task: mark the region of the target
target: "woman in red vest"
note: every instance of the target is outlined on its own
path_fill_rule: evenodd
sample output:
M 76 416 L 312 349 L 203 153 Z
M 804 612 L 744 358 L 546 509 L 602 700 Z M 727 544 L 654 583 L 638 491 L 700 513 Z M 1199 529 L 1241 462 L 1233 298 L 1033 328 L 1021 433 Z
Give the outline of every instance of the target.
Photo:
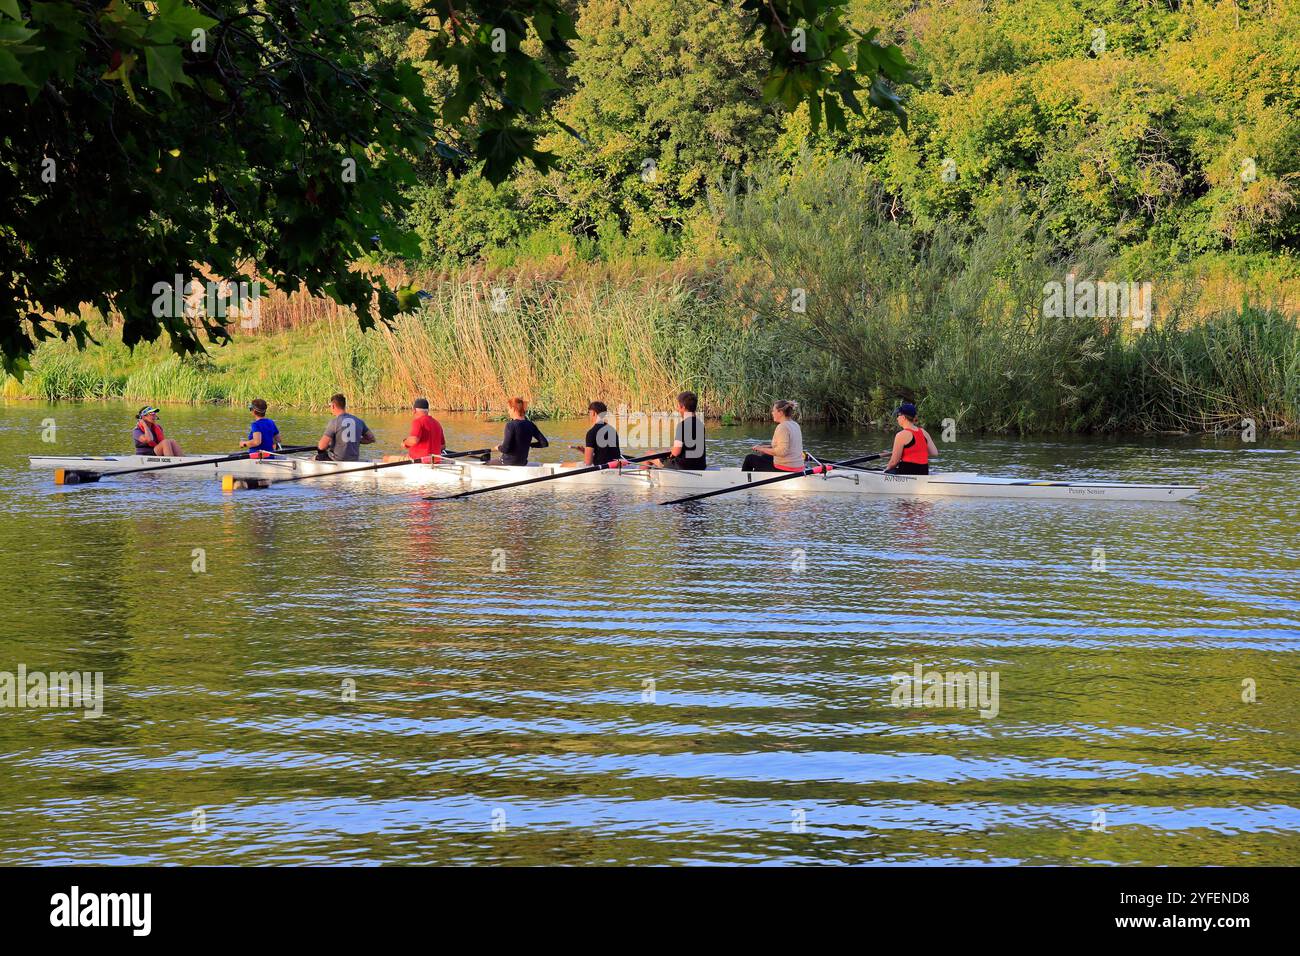
M 895 437 L 891 451 L 883 454 L 891 454 L 883 473 L 905 475 L 928 475 L 930 458 L 938 454 L 936 445 L 926 430 L 916 425 L 917 409 L 913 402 L 902 403 L 897 410 L 897 422 L 901 430 Z
M 157 420 L 158 409 L 150 406 L 146 406 L 138 412 L 136 426 L 133 432 L 136 455 L 179 457 L 184 454 L 176 441 L 164 437 L 163 431 Z

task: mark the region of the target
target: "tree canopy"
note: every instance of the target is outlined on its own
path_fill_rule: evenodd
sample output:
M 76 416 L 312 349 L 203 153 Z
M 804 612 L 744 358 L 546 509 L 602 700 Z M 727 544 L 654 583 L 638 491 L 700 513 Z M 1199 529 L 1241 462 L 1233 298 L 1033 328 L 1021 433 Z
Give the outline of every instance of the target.
M 674 101 L 649 110 L 644 93 L 621 104 L 578 98 L 563 114 L 551 109 L 560 94 L 591 81 L 568 73 L 578 38 L 573 7 L 563 0 L 355 0 L 197 0 L 0 0 L 0 204 L 0 355 L 7 371 L 20 373 L 36 341 L 56 335 L 84 342 L 88 329 L 76 315 L 83 303 L 121 315 L 127 345 L 166 336 L 181 355 L 228 337 L 229 316 L 172 309 L 158 288 L 199 268 L 225 280 L 263 281 L 285 291 L 305 289 L 353 307 L 365 328 L 413 307 L 415 290 L 390 287 L 363 266 L 370 254 L 415 255 L 420 248 L 406 211 L 421 170 L 478 170 L 492 184 L 504 182 L 524 161 L 540 173 L 552 169 L 565 146 L 551 134 L 560 129 L 584 150 L 609 144 L 602 125 L 612 111 L 671 140 L 667 164 L 689 193 L 700 172 L 690 172 L 693 152 L 720 137 L 728 149 L 745 150 L 742 132 L 758 120 L 754 109 L 729 108 L 730 118 L 694 118 L 679 131 L 664 132 L 681 110 L 708 112 L 712 104 L 693 95 L 686 80 Z M 910 66 L 899 47 L 847 22 L 847 0 L 721 0 L 671 21 L 699 32 L 678 51 L 688 74 L 691 41 L 700 55 L 716 35 L 709 16 L 731 18 L 722 31 L 742 52 L 724 83 L 787 109 L 807 108 L 812 129 L 845 130 L 848 116 L 871 108 L 906 120 L 896 86 L 909 82 Z M 412 54 L 407 40 L 417 34 L 426 42 Z
M 790 108 L 752 96 L 753 58 L 765 56 L 761 43 L 736 20 L 716 17 L 703 27 L 704 8 L 674 0 L 578 0 L 579 40 L 557 96 L 554 114 L 581 132 L 581 143 L 548 118 L 539 122 L 540 141 L 556 154 L 550 173 L 521 168 L 495 193 L 476 176 L 423 174 L 412 222 L 425 238 L 424 255 L 444 266 L 484 258 L 500 263 L 557 247 L 554 237 L 570 238 L 577 254 L 709 257 L 720 250 L 703 187 L 738 174 L 742 182 L 771 164 L 797 176 L 806 153 L 858 158 L 888 192 L 891 214 L 931 226 L 948 222 L 975 230 L 1008 188 L 1062 248 L 1075 247 L 1088 227 L 1102 232 L 1120 254 L 1118 268 L 1145 273 L 1206 259 L 1200 268 L 1295 270 L 1300 227 L 1300 57 L 1300 6 L 1293 3 L 1154 3 L 1126 0 L 849 0 L 844 21 L 860 30 L 882 23 L 915 66 L 916 82 L 906 87 L 907 131 L 882 109 L 847 114 L 843 129 L 814 128 L 815 115 L 806 103 Z M 657 179 L 644 181 L 640 164 L 655 161 Z

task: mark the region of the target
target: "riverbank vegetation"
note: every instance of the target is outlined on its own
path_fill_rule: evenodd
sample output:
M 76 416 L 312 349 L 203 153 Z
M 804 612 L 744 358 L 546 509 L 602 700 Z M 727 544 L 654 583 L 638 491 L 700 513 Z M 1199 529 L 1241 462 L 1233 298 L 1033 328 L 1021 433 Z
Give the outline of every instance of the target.
M 858 199 L 865 204 L 849 214 L 862 228 L 814 231 L 777 218 L 786 228 L 748 230 L 769 221 L 764 191 L 727 199 L 726 230 L 748 253 L 742 262 L 621 268 L 556 258 L 540 269 L 465 273 L 436 282 L 424 307 L 387 327 L 362 332 L 348 313 L 303 297 L 272 294 L 263 307 L 264 325 L 203 356 L 182 358 L 159 344 L 126 349 L 97 316 L 89 324 L 104 345 L 79 352 L 71 343 L 45 343 L 24 380 L 7 379 L 3 394 L 56 400 L 119 397 L 146 402 L 242 402 L 261 396 L 278 405 L 316 405 L 338 388 L 363 407 L 403 407 L 418 393 L 442 409 L 498 411 L 514 393 L 530 396 L 538 413 L 578 415 L 593 396 L 634 409 L 665 410 L 678 388 L 695 387 L 711 416 L 762 419 L 773 397 L 799 396 L 810 417 L 862 423 L 882 422 L 900 397 L 918 398 L 929 423 L 951 418 L 964 428 L 994 431 L 1167 432 L 1236 429 L 1248 417 L 1262 430 L 1300 428 L 1300 330 L 1285 304 L 1294 287 L 1284 283 L 1248 296 L 1277 306 L 1229 304 L 1237 286 L 1210 289 L 1193 277 L 1171 275 L 1153 286 L 1157 303 L 1170 299 L 1144 331 L 1125 316 L 1046 317 L 1041 286 L 1062 269 L 1039 230 L 1027 229 L 1024 211 L 1004 207 L 968 239 L 891 222 L 868 188 L 856 195 L 827 169 L 802 183 L 822 198 L 821 213 Z M 803 290 L 803 312 L 791 311 L 793 289 Z M 864 242 L 875 248 L 869 269 L 859 254 Z
M 422 393 L 438 408 L 494 410 L 519 393 L 548 415 L 579 414 L 592 397 L 633 408 L 665 410 L 680 387 L 698 390 L 710 415 L 761 419 L 774 397 L 798 397 L 813 418 L 880 423 L 901 397 L 919 401 L 925 421 L 991 431 L 1202 431 L 1243 427 L 1300 432 L 1300 123 L 1299 11 L 1294 5 L 1040 0 L 852 0 L 843 7 L 850 26 L 888 25 L 879 40 L 897 45 L 916 69 L 899 90 L 909 123 L 892 107 L 840 115 L 839 100 L 761 95 L 770 52 L 737 8 L 659 0 L 578 0 L 572 56 L 547 62 L 556 80 L 551 107 L 529 119 L 530 142 L 552 159 L 499 176 L 482 161 L 420 160 L 404 189 L 403 226 L 420 240 L 402 256 L 369 254 L 361 264 L 391 289 L 424 290 L 418 307 L 362 333 L 353 311 L 321 296 L 270 294 L 255 330 L 233 329 L 230 343 L 187 358 L 147 343 L 126 351 L 119 318 L 83 313 L 101 349 L 42 342 L 23 381 L 5 380 L 4 394 L 64 398 L 118 396 L 145 401 L 245 401 L 256 394 L 279 404 L 316 404 L 338 387 L 363 406 L 400 407 Z M 415 64 L 433 103 L 455 95 L 457 73 L 422 56 L 436 28 L 384 36 L 382 56 Z M 1052 310 L 1048 288 L 1095 284 L 1140 289 L 1123 307 Z

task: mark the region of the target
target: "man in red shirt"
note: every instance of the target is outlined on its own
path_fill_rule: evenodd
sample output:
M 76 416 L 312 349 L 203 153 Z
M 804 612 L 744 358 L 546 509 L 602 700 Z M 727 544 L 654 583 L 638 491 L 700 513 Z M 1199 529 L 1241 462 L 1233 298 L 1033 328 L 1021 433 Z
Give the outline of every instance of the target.
M 440 455 L 445 448 L 443 431 L 439 422 L 430 415 L 428 399 L 416 398 L 413 403 L 414 417 L 410 434 L 402 443 L 412 461 Z

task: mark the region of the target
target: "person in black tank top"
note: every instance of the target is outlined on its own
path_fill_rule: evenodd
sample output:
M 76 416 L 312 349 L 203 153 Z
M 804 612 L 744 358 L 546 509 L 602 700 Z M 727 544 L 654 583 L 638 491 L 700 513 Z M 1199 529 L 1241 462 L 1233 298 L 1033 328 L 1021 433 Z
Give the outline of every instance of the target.
M 582 451 L 584 455 L 584 466 L 607 465 L 622 459 L 618 432 L 603 420 L 608 408 L 603 402 L 593 401 L 588 406 L 590 427 L 585 435 L 584 444 L 570 446 L 573 450 Z
M 656 459 L 646 463 L 643 467 L 659 467 L 689 470 L 704 470 L 706 466 L 706 444 L 704 420 L 696 414 L 698 406 L 698 396 L 692 392 L 682 392 L 677 399 L 678 412 L 682 417 L 675 432 L 674 441 L 667 457 L 661 460 Z

